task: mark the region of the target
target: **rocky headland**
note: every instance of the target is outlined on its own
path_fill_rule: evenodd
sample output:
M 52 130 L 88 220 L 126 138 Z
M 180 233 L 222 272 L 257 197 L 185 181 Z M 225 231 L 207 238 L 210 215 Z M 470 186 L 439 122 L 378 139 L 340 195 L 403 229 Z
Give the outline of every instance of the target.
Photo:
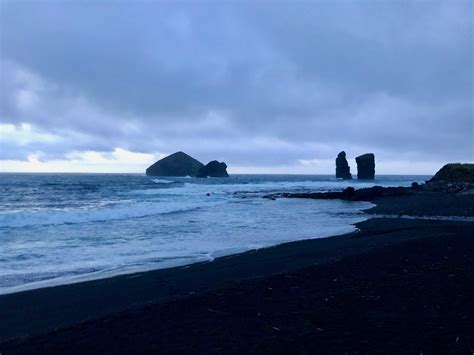
M 433 186 L 438 183 L 443 184 L 470 184 L 474 184 L 474 164 L 449 163 L 444 166 L 429 180 L 429 184 Z

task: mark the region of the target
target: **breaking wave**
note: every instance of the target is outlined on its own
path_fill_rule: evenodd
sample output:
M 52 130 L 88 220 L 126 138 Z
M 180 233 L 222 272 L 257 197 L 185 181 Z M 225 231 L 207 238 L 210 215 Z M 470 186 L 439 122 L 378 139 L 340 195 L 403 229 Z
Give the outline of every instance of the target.
M 3 228 L 14 228 L 32 226 L 68 224 L 75 224 L 97 222 L 105 222 L 111 220 L 117 220 L 137 218 L 161 214 L 166 214 L 194 210 L 198 208 L 209 207 L 219 203 L 216 201 L 192 201 L 185 203 L 174 203 L 170 201 L 166 203 L 158 203 L 145 201 L 94 210 L 51 211 L 0 213 L 0 226 Z

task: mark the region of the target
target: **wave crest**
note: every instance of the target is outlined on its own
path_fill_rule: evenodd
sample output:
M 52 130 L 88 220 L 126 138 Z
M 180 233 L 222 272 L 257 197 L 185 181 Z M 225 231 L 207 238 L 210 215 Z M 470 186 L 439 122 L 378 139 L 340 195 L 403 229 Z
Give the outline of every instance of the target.
M 177 203 L 144 201 L 145 202 L 130 203 L 112 207 L 93 210 L 46 211 L 32 212 L 26 212 L 0 213 L 0 224 L 2 228 L 16 228 L 32 226 L 67 224 L 75 224 L 95 222 L 103 222 L 111 220 L 122 220 L 146 217 L 156 215 L 190 211 L 199 208 L 210 207 L 220 203 L 216 201 L 193 201 Z

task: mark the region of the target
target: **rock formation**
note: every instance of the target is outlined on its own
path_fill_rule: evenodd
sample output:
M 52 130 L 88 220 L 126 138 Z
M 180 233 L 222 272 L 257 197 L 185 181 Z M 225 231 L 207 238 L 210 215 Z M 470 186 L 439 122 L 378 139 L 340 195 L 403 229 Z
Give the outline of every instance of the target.
M 223 162 L 219 162 L 215 160 L 210 162 L 206 165 L 202 167 L 201 167 L 196 176 L 201 178 L 212 177 L 227 177 L 229 176 L 226 170 L 227 169 L 227 165 Z
M 429 182 L 443 181 L 449 183 L 474 183 L 474 164 L 449 163 L 443 166 L 433 177 Z
M 355 189 L 352 187 L 348 187 L 342 191 L 320 192 L 311 192 L 289 193 L 280 193 L 263 196 L 263 198 L 273 199 L 282 197 L 291 198 L 329 199 L 339 199 L 353 201 L 373 201 L 379 198 L 386 197 L 401 196 L 412 195 L 416 192 L 410 188 L 404 187 L 390 187 L 374 186 L 369 188 Z
M 357 179 L 373 180 L 375 175 L 375 158 L 374 154 L 370 153 L 369 153 L 362 155 L 355 158 L 357 165 Z
M 196 176 L 201 168 L 204 166 L 202 163 L 181 151 L 170 155 L 156 162 L 152 165 L 146 169 L 146 175 L 151 176 L 174 176 L 178 177 L 191 176 Z
M 346 153 L 342 150 L 338 155 L 336 159 L 336 178 L 348 179 L 352 179 L 352 176 L 350 172 L 350 168 L 347 161 L 346 157 Z

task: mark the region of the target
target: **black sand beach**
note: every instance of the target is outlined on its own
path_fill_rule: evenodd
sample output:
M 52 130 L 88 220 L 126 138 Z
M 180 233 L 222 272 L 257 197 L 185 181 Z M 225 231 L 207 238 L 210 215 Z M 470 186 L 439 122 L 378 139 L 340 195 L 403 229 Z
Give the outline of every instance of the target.
M 191 354 L 474 354 L 474 0 L 226 0 L 0 0 L 0 355 Z
M 474 344 L 474 222 L 464 222 L 395 218 L 374 218 L 357 225 L 361 232 L 335 237 L 295 242 L 182 268 L 167 269 L 0 296 L 0 353 L 5 354 L 28 353 L 96 353 L 187 352 L 209 353 L 266 352 L 277 353 L 300 352 L 431 352 L 472 353 Z M 439 215 L 436 200 L 454 207 L 443 214 L 464 215 L 472 216 L 473 194 L 457 199 L 441 193 L 424 198 L 387 198 L 378 200 L 374 212 L 389 214 L 407 214 L 411 211 L 423 211 L 425 215 Z

